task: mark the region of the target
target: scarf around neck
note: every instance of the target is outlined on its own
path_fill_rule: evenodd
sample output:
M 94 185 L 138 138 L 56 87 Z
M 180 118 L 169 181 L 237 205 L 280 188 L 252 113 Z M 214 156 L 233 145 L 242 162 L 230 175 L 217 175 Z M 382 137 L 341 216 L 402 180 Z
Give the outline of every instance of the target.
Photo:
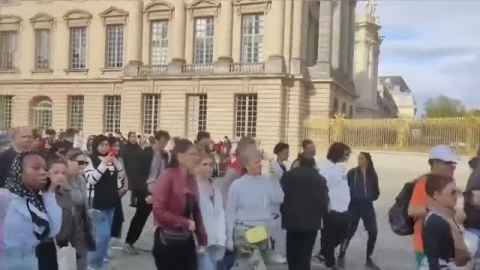
M 35 235 L 38 240 L 41 241 L 48 237 L 50 232 L 49 221 L 43 200 L 41 194 L 38 192 L 33 191 L 24 184 L 22 178 L 22 168 L 24 157 L 34 154 L 31 152 L 23 152 L 16 156 L 10 168 L 9 176 L 7 178 L 5 188 L 14 194 L 25 199 L 27 208 L 31 216 Z

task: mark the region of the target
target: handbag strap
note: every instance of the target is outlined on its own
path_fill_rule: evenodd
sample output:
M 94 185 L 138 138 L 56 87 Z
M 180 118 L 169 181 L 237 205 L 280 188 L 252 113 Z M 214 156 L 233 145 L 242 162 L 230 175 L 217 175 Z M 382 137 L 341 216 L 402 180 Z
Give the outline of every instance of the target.
M 185 216 L 189 219 L 193 220 L 194 219 L 193 214 L 194 216 L 194 208 L 195 200 L 193 195 L 189 193 L 187 193 L 186 196 L 186 207 Z

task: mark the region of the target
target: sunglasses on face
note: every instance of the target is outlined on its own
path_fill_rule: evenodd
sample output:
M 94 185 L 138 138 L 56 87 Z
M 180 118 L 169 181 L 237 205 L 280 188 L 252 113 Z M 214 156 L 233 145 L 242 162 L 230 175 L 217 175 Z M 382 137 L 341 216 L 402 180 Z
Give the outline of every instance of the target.
M 79 166 L 86 166 L 90 163 L 87 161 L 80 160 L 76 161 Z
M 455 166 L 458 164 L 456 162 L 448 161 L 442 161 L 443 164 L 451 166 Z

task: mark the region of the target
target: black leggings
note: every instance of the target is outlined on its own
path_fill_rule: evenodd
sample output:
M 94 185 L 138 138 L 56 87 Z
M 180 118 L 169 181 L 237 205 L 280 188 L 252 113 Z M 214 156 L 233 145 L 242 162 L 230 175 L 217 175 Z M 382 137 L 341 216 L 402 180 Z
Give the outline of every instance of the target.
M 44 242 L 41 242 L 36 248 L 36 254 L 38 261 L 38 266 L 39 270 L 58 270 L 57 253 L 57 251 L 55 243 L 53 239 L 51 239 Z
M 365 203 L 361 203 L 352 201 L 349 207 L 349 211 L 351 215 L 351 223 L 348 235 L 345 241 L 342 245 L 341 252 L 345 254 L 351 239 L 352 239 L 355 234 L 357 230 L 360 220 L 361 219 L 366 230 L 368 234 L 367 248 L 366 253 L 367 258 L 371 257 L 373 253 L 375 246 L 377 238 L 378 232 L 375 209 L 372 202 Z
M 154 257 L 156 267 L 160 270 L 177 270 L 197 270 L 197 257 L 195 243 L 192 236 L 189 241 L 186 241 L 184 245 L 174 246 L 166 246 L 161 244 L 159 240 L 159 228 L 157 228 L 155 232 L 154 241 L 154 245 L 152 253 Z

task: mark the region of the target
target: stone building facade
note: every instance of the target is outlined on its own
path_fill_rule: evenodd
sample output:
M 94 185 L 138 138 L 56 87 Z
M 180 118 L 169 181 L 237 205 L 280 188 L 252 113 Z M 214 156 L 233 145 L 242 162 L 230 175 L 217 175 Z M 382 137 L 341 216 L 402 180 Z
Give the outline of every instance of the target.
M 364 118 L 369 119 L 384 118 L 383 107 L 383 93 L 378 93 L 378 77 L 379 65 L 380 49 L 383 38 L 379 33 L 381 28 L 378 22 L 376 11 L 376 3 L 372 0 L 365 1 L 365 8 L 361 16 L 357 19 L 355 41 L 354 74 L 354 81 L 359 98 L 355 102 L 356 118 Z
M 296 152 L 303 133 L 302 123 L 306 119 L 328 118 L 338 112 L 353 113 L 354 100 L 357 96 L 352 82 L 356 1 L 272 0 L 126 0 L 122 1 L 104 0 L 61 0 L 30 1 L 16 0 L 2 6 L 0 23 L 0 129 L 6 129 L 11 126 L 29 125 L 33 127 L 63 129 L 69 127 L 83 129 L 85 134 L 134 131 L 150 135 L 154 130 L 165 129 L 173 135 L 191 138 L 200 130 L 208 130 L 214 138 L 251 136 L 259 140 L 261 146 L 268 154 L 277 142 L 282 141 L 292 144 L 292 150 Z

